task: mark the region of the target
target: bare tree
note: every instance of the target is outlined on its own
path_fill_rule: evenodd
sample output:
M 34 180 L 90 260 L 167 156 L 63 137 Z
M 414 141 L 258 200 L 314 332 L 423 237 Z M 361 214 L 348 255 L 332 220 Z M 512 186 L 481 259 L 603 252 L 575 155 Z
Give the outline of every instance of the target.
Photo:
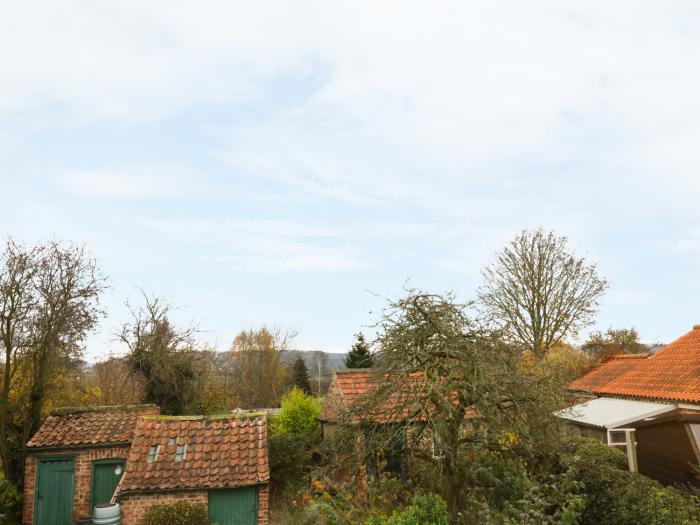
M 98 271 L 95 260 L 87 255 L 84 247 L 64 246 L 55 241 L 30 247 L 20 246 L 9 239 L 0 258 L 0 342 L 4 356 L 0 405 L 0 451 L 6 476 L 14 483 L 19 483 L 23 474 L 23 446 L 40 425 L 48 390 L 62 363 L 81 357 L 82 343 L 89 332 L 93 330 L 103 313 L 99 307 L 99 297 L 105 286 L 105 280 Z M 13 400 L 13 391 L 21 397 Z
M 144 393 L 143 378 L 136 374 L 132 374 L 126 358 L 111 355 L 91 366 L 86 376 L 86 384 L 99 390 L 100 405 L 138 404 L 143 399 Z
M 171 307 L 163 298 L 151 297 L 141 290 L 143 302 L 138 308 L 127 304 L 131 317 L 130 321 L 124 323 L 117 338 L 128 347 L 127 361 L 132 372 L 140 374 L 143 379 L 144 391 L 143 402 L 158 404 L 165 414 L 177 415 L 198 411 L 199 397 L 201 393 L 200 382 L 204 373 L 203 366 L 205 362 L 195 340 L 196 327 L 178 328 L 172 325 L 168 317 Z
M 591 324 L 597 309 L 599 299 L 608 287 L 606 280 L 598 276 L 596 264 L 589 264 L 584 258 L 576 256 L 567 246 L 567 238 L 540 229 L 533 232 L 524 230 L 497 256 L 495 263 L 483 270 L 484 285 L 479 289 L 479 302 L 485 312 L 508 336 L 530 349 L 538 359 L 545 355 L 549 349 L 568 335 L 575 336 L 581 328 Z

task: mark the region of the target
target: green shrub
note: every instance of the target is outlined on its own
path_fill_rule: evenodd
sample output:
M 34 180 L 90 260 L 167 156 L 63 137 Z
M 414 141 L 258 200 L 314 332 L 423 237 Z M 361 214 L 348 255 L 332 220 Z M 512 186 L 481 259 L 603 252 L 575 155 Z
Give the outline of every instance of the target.
M 17 524 L 20 522 L 22 503 L 22 494 L 19 489 L 12 484 L 1 478 L 0 483 L 0 524 L 6 525 L 13 524 Z
M 413 498 L 410 506 L 401 512 L 395 512 L 390 518 L 372 517 L 367 521 L 367 525 L 449 525 L 446 502 L 438 496 L 433 494 L 416 494 Z
M 353 478 L 343 483 L 334 483 L 328 480 L 315 480 L 311 485 L 311 492 L 304 495 L 305 505 L 304 514 L 308 522 L 329 525 L 349 525 L 366 524 L 368 519 L 373 519 L 372 524 L 382 524 L 400 511 L 406 508 L 412 496 L 411 488 L 405 481 L 391 476 L 383 475 L 376 478 L 369 477 L 364 481 L 357 478 Z M 310 520 L 313 516 L 315 521 Z
M 294 387 L 281 399 L 281 410 L 280 414 L 272 419 L 271 424 L 271 429 L 273 434 L 285 433 L 310 437 L 319 432 L 319 419 L 321 406 L 320 401 L 310 395 L 306 395 L 303 391 L 298 388 Z
M 170 504 L 156 505 L 146 510 L 142 525 L 208 525 L 208 515 L 206 506 L 202 504 L 193 504 L 182 501 Z
M 288 493 L 298 490 L 306 484 L 311 463 L 311 444 L 309 439 L 305 436 L 284 433 L 271 435 L 268 439 L 271 492 L 276 497 L 281 497 Z
M 591 440 L 583 440 L 568 461 L 577 474 L 578 479 L 584 484 L 587 501 L 581 520 L 581 525 L 592 525 L 602 523 L 614 523 L 620 525 L 675 525 L 700 523 L 700 498 L 688 492 L 672 487 L 664 487 L 659 483 L 643 475 L 629 473 L 625 455 L 610 446 Z
M 585 505 L 585 497 L 582 493 L 582 484 L 577 481 L 575 472 L 572 468 L 561 470 L 553 469 L 529 471 L 524 461 L 499 455 L 494 453 L 483 453 L 476 458 L 471 466 L 471 473 L 461 511 L 463 523 L 487 523 L 529 525 L 556 524 L 576 525 Z

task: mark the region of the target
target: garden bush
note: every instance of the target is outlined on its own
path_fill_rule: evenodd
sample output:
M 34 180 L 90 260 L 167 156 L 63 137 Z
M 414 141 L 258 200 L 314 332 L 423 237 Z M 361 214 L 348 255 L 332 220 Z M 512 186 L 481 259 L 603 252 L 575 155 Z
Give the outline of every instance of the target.
M 533 471 L 528 470 L 528 465 L 522 460 L 493 453 L 481 453 L 470 466 L 471 471 L 468 485 L 460 514 L 462 519 L 461 523 L 488 523 L 528 525 L 558 524 L 565 525 L 576 525 L 585 505 L 585 498 L 582 484 L 576 480 L 576 472 L 572 469 L 537 469 Z
M 155 505 L 146 510 L 142 525 L 209 525 L 208 516 L 206 505 L 200 504 L 193 504 L 182 501 L 170 504 Z
M 587 439 L 582 441 L 567 461 L 575 471 L 579 480 L 583 483 L 587 501 L 581 520 L 581 525 L 596 525 L 602 523 L 614 523 L 620 525 L 678 525 L 700 523 L 700 497 L 680 488 L 666 487 L 644 475 L 629 473 L 625 455 L 612 447 L 596 441 Z
M 307 436 L 284 433 L 271 435 L 268 439 L 270 472 L 271 493 L 277 498 L 300 489 L 307 483 L 309 470 L 311 465 L 311 445 L 310 440 Z
M 318 433 L 319 429 L 319 420 L 321 405 L 320 401 L 312 396 L 305 394 L 301 389 L 294 387 L 281 399 L 281 410 L 280 414 L 274 417 L 271 422 L 271 429 L 273 434 L 285 433 L 310 437 Z
M 438 496 L 433 494 L 415 494 L 410 505 L 404 510 L 400 512 L 395 512 L 390 518 L 384 518 L 376 516 L 372 517 L 367 521 L 367 525 L 449 525 L 447 506 L 444 500 Z
M 0 479 L 0 524 L 5 525 L 12 525 L 20 523 L 22 503 L 22 493 L 12 484 L 3 479 Z

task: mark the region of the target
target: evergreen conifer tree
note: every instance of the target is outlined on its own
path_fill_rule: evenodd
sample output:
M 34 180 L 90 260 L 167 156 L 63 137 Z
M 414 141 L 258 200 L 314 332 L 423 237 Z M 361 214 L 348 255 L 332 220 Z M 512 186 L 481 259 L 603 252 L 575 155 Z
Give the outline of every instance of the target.
M 374 360 L 370 350 L 369 344 L 366 342 L 364 334 L 362 332 L 355 334 L 356 341 L 347 355 L 345 361 L 346 368 L 369 368 L 373 366 Z
M 296 359 L 293 368 L 293 381 L 294 385 L 308 395 L 311 395 L 312 392 L 309 377 L 308 369 L 302 357 L 301 356 Z

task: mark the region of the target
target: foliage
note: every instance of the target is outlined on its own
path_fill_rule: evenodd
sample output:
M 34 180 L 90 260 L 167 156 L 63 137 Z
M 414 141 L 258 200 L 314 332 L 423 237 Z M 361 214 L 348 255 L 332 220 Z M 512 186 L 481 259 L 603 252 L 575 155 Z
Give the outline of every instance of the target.
M 312 392 L 309 377 L 308 369 L 304 360 L 300 355 L 295 361 L 293 367 L 293 376 L 292 380 L 295 387 L 296 387 L 309 396 Z
M 271 494 L 277 498 L 281 498 L 300 490 L 308 481 L 308 477 L 311 466 L 311 443 L 309 437 L 303 435 L 283 433 L 278 433 L 270 436 L 268 442 L 269 452 Z
M 675 525 L 700 523 L 700 498 L 696 495 L 688 493 L 672 487 L 665 487 L 644 475 L 628 473 L 625 455 L 614 448 L 593 440 L 582 440 L 568 461 L 580 481 L 584 484 L 587 501 L 580 523 L 584 525 L 592 525 L 602 523 L 613 523 L 621 525 L 637 525 L 641 523 L 653 525 Z
M 144 382 L 142 377 L 131 373 L 127 359 L 110 355 L 103 360 L 96 363 L 87 371 L 82 380 L 89 388 L 96 389 L 97 400 L 93 404 L 100 405 L 139 404 L 144 397 Z
M 580 376 L 585 372 L 594 364 L 594 360 L 588 354 L 565 343 L 559 343 L 552 347 L 548 353 L 541 359 L 536 359 L 533 353 L 529 351 L 524 353 L 521 359 L 520 364 L 521 369 L 529 371 L 537 375 L 551 375 L 557 377 L 564 383 L 568 383 L 572 380 Z
M 179 415 L 198 412 L 202 389 L 200 384 L 205 371 L 201 358 L 202 354 L 196 347 L 193 328 L 179 329 L 172 325 L 168 317 L 170 306 L 162 298 L 151 298 L 142 292 L 144 304 L 136 309 L 128 305 L 131 316 L 131 320 L 123 325 L 118 338 L 129 348 L 127 358 L 130 370 L 143 378 L 144 391 L 142 402 L 158 404 L 163 414 L 172 415 Z
M 374 516 L 367 521 L 367 525 L 449 525 L 446 503 L 439 496 L 432 494 L 415 494 L 410 505 L 404 510 L 400 512 L 395 511 L 393 515 L 387 519 Z
M 16 486 L 4 479 L 0 479 L 0 525 L 20 523 L 21 512 L 22 508 L 22 492 Z
M 469 467 L 470 473 L 469 486 L 461 514 L 461 523 L 491 523 L 521 525 L 560 524 L 575 525 L 585 505 L 585 498 L 582 484 L 576 480 L 576 472 L 571 468 L 561 471 L 556 469 L 529 471 L 525 462 L 520 459 L 499 454 L 490 453 L 477 456 Z
M 312 484 L 313 496 L 306 494 L 305 499 L 309 505 L 308 511 L 319 516 L 325 523 L 339 525 L 353 525 L 365 522 L 370 519 L 387 519 L 406 507 L 412 496 L 412 489 L 405 481 L 384 475 L 374 478 L 355 477 L 345 483 L 333 483 L 328 480 L 324 481 L 317 480 Z
M 610 328 L 604 333 L 597 331 L 590 334 L 587 340 L 582 347 L 583 350 L 593 356 L 604 359 L 613 355 L 623 353 L 627 354 L 642 353 L 646 352 L 647 348 L 639 340 L 639 336 L 637 331 L 634 327 L 630 329 L 616 329 Z
M 181 501 L 170 504 L 155 505 L 146 510 L 143 518 L 142 525 L 209 525 L 208 516 L 206 505 L 200 504 L 193 504 Z
M 282 398 L 280 414 L 275 417 L 272 422 L 272 429 L 274 433 L 286 433 L 306 437 L 310 437 L 318 433 L 319 427 L 320 405 L 320 401 L 311 396 L 306 394 L 301 390 L 294 387 Z
M 222 372 L 226 387 L 231 393 L 233 400 L 237 407 L 248 409 L 275 407 L 279 405 L 283 393 L 287 391 L 290 384 L 289 370 L 285 364 L 285 359 L 294 334 L 277 329 L 272 331 L 265 326 L 258 330 L 250 330 L 242 332 L 235 338 L 230 351 L 226 354 Z
M 374 359 L 369 345 L 366 341 L 363 333 L 361 332 L 355 334 L 356 341 L 352 346 L 345 359 L 345 364 L 346 368 L 368 368 L 372 367 L 374 363 Z
M 575 336 L 581 328 L 592 323 L 599 299 L 607 289 L 607 282 L 598 276 L 596 266 L 577 256 L 569 250 L 567 238 L 556 236 L 554 232 L 546 233 L 540 229 L 535 231 L 524 230 L 505 248 L 497 256 L 495 263 L 483 270 L 484 284 L 479 290 L 480 305 L 489 318 L 499 326 L 509 337 L 523 345 L 539 359 L 568 335 Z
M 47 402 L 60 388 L 63 373 L 77 362 L 82 354 L 82 344 L 103 314 L 99 306 L 99 298 L 105 287 L 105 280 L 101 275 L 94 260 L 80 246 L 65 246 L 55 241 L 27 247 L 8 240 L 0 256 L 0 346 L 2 366 L 0 384 L 0 458 L 7 481 L 19 486 L 24 472 L 24 445 L 38 429 L 47 409 Z
M 536 375 L 519 370 L 520 351 L 504 342 L 496 334 L 480 328 L 467 314 L 468 306 L 456 303 L 451 295 L 443 296 L 410 290 L 406 297 L 390 304 L 378 326 L 379 351 L 375 375 L 378 387 L 369 395 L 355 401 L 347 415 L 349 423 L 358 418 L 370 422 L 379 415 L 386 421 L 413 421 L 406 445 L 416 462 L 426 463 L 433 468 L 437 481 L 432 489 L 446 500 L 454 521 L 464 496 L 469 475 L 468 466 L 477 454 L 492 451 L 516 451 L 526 455 L 557 444 L 558 422 L 551 413 L 560 405 L 565 386 L 556 378 L 543 374 Z M 396 437 L 383 431 L 365 437 L 365 447 L 376 450 L 385 449 Z M 434 442 L 440 454 L 434 454 L 428 443 Z M 403 432 L 399 424 L 396 432 Z

